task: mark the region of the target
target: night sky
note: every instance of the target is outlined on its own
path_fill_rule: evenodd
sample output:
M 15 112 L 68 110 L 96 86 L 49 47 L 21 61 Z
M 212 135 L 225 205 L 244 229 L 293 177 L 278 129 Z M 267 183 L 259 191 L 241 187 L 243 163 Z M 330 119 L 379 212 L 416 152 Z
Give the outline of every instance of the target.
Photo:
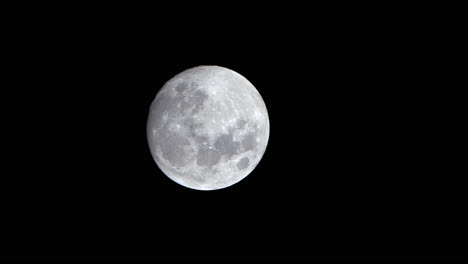
M 24 6 L 16 10 L 10 21 L 12 49 L 7 51 L 16 58 L 10 68 L 21 70 L 11 89 L 17 99 L 6 103 L 7 121 L 12 121 L 11 162 L 5 162 L 14 168 L 2 174 L 3 218 L 7 220 L 1 256 L 7 259 L 270 259 L 289 259 L 332 260 L 349 259 L 462 258 L 468 245 L 457 240 L 467 233 L 460 203 L 467 197 L 462 191 L 461 176 L 456 166 L 462 158 L 445 148 L 454 145 L 451 126 L 456 124 L 459 103 L 447 103 L 452 97 L 442 93 L 440 83 L 428 70 L 435 59 L 425 44 L 434 27 L 413 15 L 422 13 L 421 7 L 390 11 L 389 7 L 341 5 L 328 6 L 269 6 L 257 9 L 251 6 L 219 7 L 199 12 L 191 7 L 99 6 Z M 165 82 L 181 71 L 200 65 L 219 65 L 240 73 L 256 87 L 266 104 L 270 120 L 270 140 L 262 160 L 251 174 L 233 186 L 215 191 L 198 191 L 176 184 L 159 170 L 150 153 L 146 137 L 146 123 L 151 102 Z

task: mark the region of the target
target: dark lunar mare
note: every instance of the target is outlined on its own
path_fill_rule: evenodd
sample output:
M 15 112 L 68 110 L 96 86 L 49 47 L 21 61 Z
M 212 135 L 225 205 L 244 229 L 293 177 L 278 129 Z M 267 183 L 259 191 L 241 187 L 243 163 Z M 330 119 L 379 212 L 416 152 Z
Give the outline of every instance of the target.
M 246 169 L 244 168 L 248 167 L 249 163 L 249 158 L 245 157 L 241 159 L 237 164 L 237 167 L 239 170 Z
M 214 144 L 214 146 L 218 152 L 222 155 L 227 155 L 225 156 L 229 159 L 234 155 L 239 153 L 240 147 L 240 143 L 238 142 L 233 141 L 233 135 L 231 134 L 221 134 L 216 140 Z

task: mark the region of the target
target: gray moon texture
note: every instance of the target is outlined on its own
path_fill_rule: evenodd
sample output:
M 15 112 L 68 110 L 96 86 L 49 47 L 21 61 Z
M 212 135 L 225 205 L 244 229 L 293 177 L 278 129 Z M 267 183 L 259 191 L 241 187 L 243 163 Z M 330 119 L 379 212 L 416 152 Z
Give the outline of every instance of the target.
M 212 190 L 221 189 L 232 185 L 242 180 L 253 171 L 260 161 L 266 149 L 269 138 L 270 128 L 269 119 L 266 106 L 261 96 L 254 86 L 244 77 L 235 71 L 219 66 L 198 66 L 181 72 L 165 83 L 159 91 L 151 104 L 147 124 L 147 137 L 150 150 L 155 161 L 164 174 L 177 183 L 188 188 L 199 190 Z

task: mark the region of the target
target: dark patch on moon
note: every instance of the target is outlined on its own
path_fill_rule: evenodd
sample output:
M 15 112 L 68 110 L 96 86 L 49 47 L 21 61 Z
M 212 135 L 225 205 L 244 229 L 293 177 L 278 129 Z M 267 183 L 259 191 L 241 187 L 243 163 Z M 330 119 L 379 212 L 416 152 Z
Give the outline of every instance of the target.
M 187 138 L 177 135 L 171 135 L 160 142 L 160 146 L 163 158 L 167 160 L 172 164 L 176 166 L 183 166 L 187 164 L 189 160 L 188 159 L 186 151 L 184 150 L 184 146 L 191 145 Z
M 208 95 L 204 92 L 200 90 L 196 90 L 190 98 L 189 100 L 194 107 L 194 108 L 192 113 L 196 113 L 203 109 L 204 102 L 208 99 Z
M 188 129 L 188 133 L 189 137 L 194 138 L 196 142 L 201 144 L 204 143 L 208 144 L 209 142 L 208 137 L 198 135 L 197 132 L 204 131 L 203 126 L 204 128 L 204 124 L 200 122 L 197 122 L 194 118 L 190 117 L 188 117 L 183 120 L 183 126 Z
M 238 153 L 240 147 L 240 143 L 238 142 L 234 142 L 233 139 L 233 135 L 231 134 L 223 134 L 217 138 L 214 144 L 215 148 L 222 154 L 220 155 L 225 155 L 229 158 L 234 155 Z
M 180 109 L 177 113 L 182 113 L 187 110 L 191 109 L 190 114 L 194 114 L 199 112 L 199 111 L 203 109 L 204 102 L 208 99 L 208 95 L 204 92 L 200 90 L 195 90 L 194 92 L 188 95 L 185 95 L 179 94 L 173 99 L 172 104 L 179 105 Z
M 199 166 L 210 167 L 211 167 L 217 164 L 220 159 L 220 156 L 218 152 L 212 149 L 206 148 L 202 148 L 198 151 L 197 156 L 197 163 Z
M 246 150 L 251 150 L 255 148 L 256 146 L 256 133 L 250 133 L 246 135 L 242 141 L 242 145 L 245 151 Z
M 187 87 L 187 84 L 184 82 L 182 82 L 178 84 L 175 88 L 175 89 L 178 93 L 182 93 Z
M 247 123 L 248 122 L 241 118 L 239 119 L 238 119 L 236 123 L 237 123 L 237 125 L 236 129 L 243 129 Z
M 179 83 L 175 86 L 176 93 L 181 94 L 185 92 L 186 90 L 188 94 L 199 87 L 199 83 L 194 81 L 183 81 Z
M 249 164 L 249 158 L 245 157 L 241 159 L 237 164 L 237 168 L 240 170 L 247 168 Z
M 179 115 L 189 110 L 189 114 L 193 114 L 197 113 L 203 109 L 204 102 L 208 99 L 208 95 L 202 90 L 196 89 L 199 85 L 198 83 L 194 82 L 189 83 L 185 82 L 181 82 L 174 87 L 175 91 L 177 92 L 174 98 L 165 97 L 165 105 L 160 110 L 170 110 L 171 114 L 175 115 Z M 175 106 L 179 108 L 175 111 L 170 108 Z

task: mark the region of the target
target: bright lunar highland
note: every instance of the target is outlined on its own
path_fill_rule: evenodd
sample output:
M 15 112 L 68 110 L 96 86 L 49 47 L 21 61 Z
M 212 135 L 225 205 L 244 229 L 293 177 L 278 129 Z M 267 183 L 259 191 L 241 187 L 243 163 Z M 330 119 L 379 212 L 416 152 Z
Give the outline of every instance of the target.
M 181 72 L 165 83 L 156 96 L 150 108 L 147 124 L 147 137 L 151 153 L 158 167 L 172 180 L 186 187 L 199 190 L 214 190 L 231 186 L 246 177 L 257 165 L 265 152 L 269 137 L 269 119 L 265 104 L 261 96 L 254 86 L 245 78 L 236 72 L 226 68 L 217 66 L 199 66 Z

